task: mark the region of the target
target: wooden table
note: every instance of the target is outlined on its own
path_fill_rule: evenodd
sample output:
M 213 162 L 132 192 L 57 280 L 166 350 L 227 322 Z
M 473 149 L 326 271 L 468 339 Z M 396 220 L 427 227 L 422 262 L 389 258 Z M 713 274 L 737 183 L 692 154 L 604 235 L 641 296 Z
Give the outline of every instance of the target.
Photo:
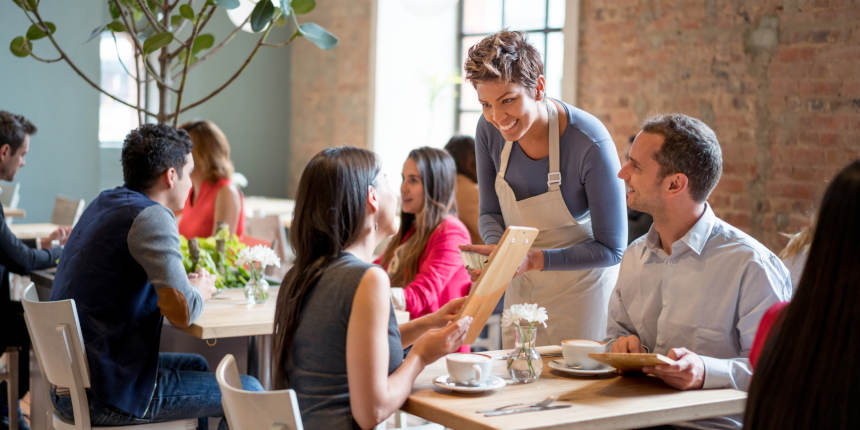
M 276 198 L 261 196 L 246 196 L 244 199 L 244 205 L 246 216 L 265 215 L 279 215 L 285 228 L 289 228 L 294 215 L 295 201 L 291 199 Z
M 643 427 L 743 413 L 747 393 L 732 389 L 677 391 L 655 377 L 606 375 L 601 377 L 570 377 L 552 370 L 546 363 L 560 357 L 544 357 L 543 374 L 532 384 L 510 385 L 492 393 L 464 395 L 433 387 L 432 382 L 436 377 L 447 374 L 444 357 L 430 365 L 418 376 L 412 392 L 401 410 L 451 428 L 462 429 L 554 429 L 567 428 L 588 429 L 610 429 Z M 488 417 L 475 412 L 518 402 L 537 402 L 550 395 L 558 396 L 557 402 L 569 402 L 574 405 L 570 408 Z M 494 361 L 494 374 L 506 377 L 505 360 Z M 500 359 L 507 351 L 493 351 L 489 354 Z
M 47 237 L 60 226 L 59 225 L 48 223 L 14 223 L 8 226 L 10 229 L 17 238 L 22 240 L 27 239 L 35 239 Z
M 18 208 L 8 208 L 4 206 L 3 205 L 4 216 L 8 218 L 22 218 L 26 216 L 26 212 L 24 209 Z

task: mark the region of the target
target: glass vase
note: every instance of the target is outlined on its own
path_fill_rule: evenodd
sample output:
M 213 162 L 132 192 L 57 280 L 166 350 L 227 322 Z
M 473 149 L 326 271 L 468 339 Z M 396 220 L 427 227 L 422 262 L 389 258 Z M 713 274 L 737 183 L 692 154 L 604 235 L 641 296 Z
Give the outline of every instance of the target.
M 507 357 L 507 368 L 514 382 L 519 383 L 530 383 L 536 381 L 542 372 L 543 368 L 543 361 L 535 346 L 537 330 L 537 325 L 523 325 L 515 324 L 515 347 Z
M 263 303 L 269 298 L 269 285 L 267 281 L 261 277 L 257 278 L 253 277 L 245 284 L 245 294 L 248 305 Z

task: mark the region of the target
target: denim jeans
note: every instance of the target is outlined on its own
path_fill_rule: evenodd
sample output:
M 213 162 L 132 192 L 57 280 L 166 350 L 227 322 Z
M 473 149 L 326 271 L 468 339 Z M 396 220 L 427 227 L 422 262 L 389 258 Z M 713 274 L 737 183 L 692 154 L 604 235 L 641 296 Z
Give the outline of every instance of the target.
M 139 424 L 194 418 L 198 418 L 198 430 L 208 430 L 207 417 L 223 417 L 220 389 L 214 374 L 209 371 L 208 364 L 202 356 L 195 354 L 169 353 L 160 353 L 155 389 L 147 411 L 142 417 L 136 417 L 101 401 L 88 394 L 92 425 L 105 426 Z M 72 420 L 72 403 L 69 395 L 61 396 L 52 391 L 52 400 L 55 408 L 65 419 Z M 241 380 L 243 388 L 250 391 L 263 391 L 262 385 L 252 376 L 242 375 Z M 222 418 L 218 429 L 228 429 L 226 419 Z

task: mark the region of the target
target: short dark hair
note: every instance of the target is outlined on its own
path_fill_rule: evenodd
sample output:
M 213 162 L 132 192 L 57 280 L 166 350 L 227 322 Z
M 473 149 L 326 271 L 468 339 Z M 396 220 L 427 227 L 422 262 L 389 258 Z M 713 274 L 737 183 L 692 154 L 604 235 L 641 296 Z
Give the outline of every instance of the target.
M 37 130 L 36 126 L 22 115 L 14 114 L 7 111 L 0 111 L 0 146 L 8 144 L 11 148 L 13 155 L 21 147 L 26 136 L 35 134 Z
M 722 170 L 722 158 L 720 146 L 714 131 L 702 121 L 683 114 L 674 113 L 655 116 L 645 121 L 641 131 L 664 136 L 664 141 L 659 151 L 655 154 L 655 158 L 660 168 L 659 177 L 664 178 L 670 174 L 681 173 L 687 176 L 689 183 L 690 196 L 695 201 L 700 203 L 705 201 L 718 183 Z
M 463 66 L 466 73 L 466 79 L 474 85 L 481 81 L 501 79 L 505 83 L 517 83 L 529 89 L 536 89 L 538 77 L 544 74 L 544 67 L 541 57 L 536 48 L 527 41 L 524 32 L 504 30 L 487 36 L 470 48 Z
M 182 168 L 186 162 L 186 157 L 191 151 L 191 141 L 189 135 L 183 130 L 179 130 L 163 124 L 146 124 L 132 131 L 126 136 L 121 155 L 125 186 L 135 191 L 145 191 L 152 187 L 158 176 L 171 167 L 177 170 L 180 178 L 182 174 Z

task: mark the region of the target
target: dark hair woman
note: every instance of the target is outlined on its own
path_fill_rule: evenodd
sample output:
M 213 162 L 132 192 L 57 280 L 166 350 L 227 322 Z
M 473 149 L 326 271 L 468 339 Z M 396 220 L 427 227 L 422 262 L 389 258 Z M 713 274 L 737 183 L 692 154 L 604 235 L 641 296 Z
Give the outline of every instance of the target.
M 423 147 L 411 151 L 403 167 L 401 191 L 402 205 L 400 229 L 389 243 L 381 259 L 382 266 L 386 268 L 394 287 L 392 291 L 395 307 L 407 310 L 413 319 L 434 312 L 450 300 L 467 295 L 471 284 L 470 276 L 463 264 L 459 251 L 459 245 L 471 243 L 467 227 L 456 216 L 454 200 L 454 188 L 456 173 L 454 161 L 448 153 L 437 148 Z
M 446 144 L 445 149 L 453 158 L 456 164 L 457 172 L 455 191 L 455 197 L 458 217 L 468 229 L 472 243 L 477 244 L 483 244 L 478 225 L 479 221 L 479 193 L 477 181 L 475 150 L 475 141 L 473 137 L 465 135 L 454 135 Z
M 747 428 L 758 429 L 810 428 L 845 429 L 860 427 L 860 408 L 855 404 L 860 396 L 860 368 L 856 364 L 860 358 L 860 240 L 860 160 L 851 163 L 838 174 L 828 187 L 823 198 L 806 265 L 792 300 L 776 318 L 769 336 L 760 329 L 757 336 L 768 336 L 756 367 L 748 399 L 744 423 Z
M 401 406 L 411 391 L 413 381 L 424 366 L 457 349 L 464 339 L 471 321 L 469 316 L 450 323 L 462 305 L 462 300 L 452 301 L 437 312 L 397 326 L 391 301 L 388 275 L 380 268 L 370 263 L 373 251 L 380 241 L 395 232 L 395 197 L 372 152 L 357 148 L 341 147 L 327 149 L 314 156 L 304 170 L 300 180 L 290 238 L 296 256 L 295 263 L 284 279 L 278 294 L 275 321 L 273 359 L 275 387 L 296 389 L 305 428 L 335 429 L 370 428 L 383 421 Z M 411 344 L 413 350 L 404 358 L 402 349 Z

